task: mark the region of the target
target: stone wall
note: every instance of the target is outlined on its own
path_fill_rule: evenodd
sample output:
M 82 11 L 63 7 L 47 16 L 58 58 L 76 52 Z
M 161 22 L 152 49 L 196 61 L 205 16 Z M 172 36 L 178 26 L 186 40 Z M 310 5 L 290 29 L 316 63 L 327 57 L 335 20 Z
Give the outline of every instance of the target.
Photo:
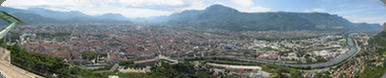
M 0 61 L 4 61 L 10 64 L 10 51 L 3 48 L 0 48 Z

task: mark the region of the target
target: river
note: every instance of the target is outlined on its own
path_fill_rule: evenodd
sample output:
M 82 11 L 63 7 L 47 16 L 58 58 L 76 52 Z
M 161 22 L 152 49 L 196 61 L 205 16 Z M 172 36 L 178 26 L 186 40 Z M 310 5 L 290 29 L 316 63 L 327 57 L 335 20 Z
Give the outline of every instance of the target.
M 331 66 L 339 63 L 349 58 L 355 54 L 359 51 L 358 49 L 360 48 L 356 47 L 358 45 L 354 45 L 354 41 L 350 38 L 347 38 L 347 42 L 350 48 L 350 50 L 346 53 L 343 55 L 337 57 L 333 59 L 328 61 L 328 62 L 317 63 L 311 64 L 290 64 L 275 62 L 271 62 L 255 59 L 254 60 L 248 59 L 238 59 L 240 60 L 254 62 L 264 63 L 269 64 L 273 64 L 285 66 L 294 67 L 308 67 L 315 68 Z

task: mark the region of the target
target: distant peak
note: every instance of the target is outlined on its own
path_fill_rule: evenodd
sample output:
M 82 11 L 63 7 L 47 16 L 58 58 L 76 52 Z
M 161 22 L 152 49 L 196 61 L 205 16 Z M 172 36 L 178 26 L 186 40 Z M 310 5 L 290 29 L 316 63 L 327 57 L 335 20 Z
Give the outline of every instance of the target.
M 33 8 L 29 8 L 26 10 L 35 11 L 50 11 L 50 10 L 43 8 L 35 7 L 31 7 Z
M 208 7 L 227 7 L 221 4 L 214 4 Z
M 225 6 L 220 4 L 215 4 L 213 5 L 212 5 L 206 8 L 205 10 L 208 11 L 234 11 L 239 12 L 237 10 L 230 7 Z
M 219 4 L 214 4 L 210 6 L 205 9 L 214 9 L 223 8 L 227 8 L 232 9 L 232 8 Z

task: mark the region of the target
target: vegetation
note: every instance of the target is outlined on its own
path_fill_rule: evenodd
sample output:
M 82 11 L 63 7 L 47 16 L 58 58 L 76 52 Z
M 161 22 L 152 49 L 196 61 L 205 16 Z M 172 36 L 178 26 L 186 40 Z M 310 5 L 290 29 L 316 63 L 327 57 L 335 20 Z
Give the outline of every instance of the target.
M 77 66 L 73 66 L 70 64 L 65 63 L 62 58 L 49 56 L 44 54 L 35 53 L 29 52 L 23 49 L 16 45 L 9 46 L 2 40 L 0 40 L 1 46 L 7 48 L 10 52 L 11 50 L 11 62 L 12 64 L 20 67 L 34 73 L 50 78 L 55 77 L 63 78 L 74 77 L 79 77 L 77 76 L 86 77 L 107 77 L 108 75 L 93 73 L 93 71 L 84 69 L 81 69 L 81 68 Z
M 29 52 L 23 49 L 16 45 L 9 46 L 3 41 L 5 40 L 0 40 L 1 46 L 2 47 L 7 48 L 10 52 L 11 50 L 11 63 L 16 66 L 20 67 L 31 72 L 50 78 L 56 77 L 61 78 L 80 77 L 96 78 L 101 77 L 108 77 L 109 73 L 94 73 L 90 70 L 82 69 L 81 68 L 77 66 L 73 66 L 70 64 L 65 63 L 62 58 L 50 56 L 43 54 Z
M 317 72 L 315 73 L 317 78 L 330 78 L 329 74 L 331 73 L 325 72 Z
M 84 51 L 83 53 L 82 51 L 82 55 L 83 59 L 88 59 L 89 60 L 97 58 L 96 57 L 96 56 L 95 52 L 88 51 Z
M 385 59 L 386 51 L 386 32 L 383 32 L 379 33 L 371 39 L 369 41 L 369 47 L 370 47 L 368 51 L 360 55 L 365 56 L 366 56 L 374 58 L 380 58 Z M 359 75 L 360 78 L 378 78 L 382 76 L 386 71 L 386 63 L 385 65 L 386 60 L 376 59 L 365 59 L 365 69 L 362 74 L 361 72 Z M 378 66 L 373 63 L 382 63 L 382 66 Z
M 69 77 L 71 72 L 69 68 L 70 65 L 65 63 L 61 58 L 56 57 L 52 57 L 47 55 L 35 53 L 32 53 L 22 49 L 18 46 L 16 45 L 12 45 L 14 46 L 7 46 L 7 49 L 11 51 L 11 63 L 22 68 L 29 70 L 38 74 L 50 77 L 53 77 L 52 73 L 53 74 L 58 74 L 59 77 Z
M 161 62 L 161 66 L 159 66 L 152 68 L 152 72 L 150 74 L 149 72 L 149 77 L 154 78 L 213 78 L 212 73 L 205 69 L 195 69 L 193 65 L 189 63 L 180 63 L 172 65 L 169 65 L 171 64 Z
M 11 51 L 11 63 L 22 68 L 34 73 L 50 78 L 71 78 L 75 77 L 96 78 L 106 78 L 110 75 L 115 75 L 119 76 L 123 78 L 176 78 L 174 77 L 181 78 L 209 78 L 213 77 L 211 72 L 205 69 L 194 69 L 192 64 L 188 63 L 181 63 L 173 65 L 170 65 L 166 63 L 161 63 L 162 65 L 161 66 L 157 66 L 152 68 L 150 73 L 119 73 L 113 72 L 99 73 L 95 73 L 91 70 L 83 69 L 77 66 L 74 66 L 70 64 L 65 63 L 62 58 L 50 56 L 43 54 L 29 52 L 23 49 L 16 45 L 9 46 L 2 40 L 0 40 L 1 47 L 4 47 Z M 128 66 L 133 65 L 131 60 L 128 62 L 123 62 L 119 64 Z M 88 54 L 88 52 L 84 53 Z
M 301 78 L 302 73 L 293 68 L 281 66 L 275 65 L 262 65 L 262 70 L 265 71 L 273 73 L 273 77 L 276 78 L 276 77 L 281 78 Z

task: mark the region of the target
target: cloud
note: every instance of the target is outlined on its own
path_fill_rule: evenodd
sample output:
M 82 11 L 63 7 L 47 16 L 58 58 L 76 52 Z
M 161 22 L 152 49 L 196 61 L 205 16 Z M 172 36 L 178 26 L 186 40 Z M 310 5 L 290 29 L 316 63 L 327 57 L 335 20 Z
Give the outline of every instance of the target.
M 261 7 L 257 6 L 253 6 L 255 7 L 243 8 L 239 8 L 240 11 L 245 12 L 265 12 L 270 11 L 270 8 Z
M 304 11 L 306 12 L 326 12 L 326 10 L 322 8 L 314 8 L 312 9 Z
M 253 6 L 254 4 L 255 3 L 251 0 L 229 0 L 232 2 L 241 6 Z
M 353 10 L 345 10 L 332 12 L 330 13 L 334 14 L 353 14 L 362 13 L 367 10 L 363 9 L 355 9 Z
M 366 17 L 362 16 L 344 16 L 342 17 L 346 18 L 352 22 L 357 23 L 363 23 L 364 22 L 369 23 L 373 23 L 382 24 L 386 22 L 386 18 L 383 17 L 386 17 L 386 16 L 364 16 Z
M 207 0 L 185 0 L 186 3 L 190 3 L 185 7 L 182 7 L 177 10 L 173 11 L 176 12 L 180 12 L 186 10 L 202 10 L 209 6 Z
M 237 4 L 231 7 L 233 7 L 239 10 L 239 11 L 246 12 L 266 12 L 272 10 L 269 8 L 267 8 L 259 6 L 254 6 L 255 3 L 251 0 L 230 0 L 230 2 L 234 3 L 232 4 Z
M 144 6 L 155 6 L 159 5 L 166 6 L 178 6 L 186 4 L 183 2 L 185 1 L 179 0 L 119 0 L 120 3 L 129 5 L 130 6 L 135 6 L 139 7 Z
M 376 14 L 379 13 L 375 10 L 360 9 L 356 9 L 352 10 L 344 10 L 332 12 L 329 12 L 330 14 L 334 14 L 342 16 L 347 19 L 351 21 L 351 22 L 358 23 L 365 23 L 363 22 L 369 23 L 373 23 L 384 24 L 382 23 L 386 22 L 386 17 L 385 19 L 386 15 L 384 14 Z
M 257 6 L 252 6 L 254 5 L 253 1 L 249 0 L 233 0 L 229 1 L 215 0 L 7 0 L 4 4 L 4 6 L 22 9 L 35 8 L 41 8 L 58 11 L 79 11 L 86 14 L 91 15 L 99 15 L 107 13 L 118 13 L 124 16 L 132 18 L 141 17 L 145 17 L 165 15 L 169 15 L 176 12 L 180 12 L 186 10 L 202 10 L 209 6 L 213 4 L 220 4 L 232 7 L 244 12 L 263 12 L 271 10 L 268 8 Z
M 127 17 L 145 17 L 163 15 L 167 15 L 172 13 L 173 12 L 159 10 L 155 9 L 140 8 L 136 8 L 124 7 L 127 6 L 149 6 L 153 5 L 153 6 L 157 5 L 174 6 L 184 5 L 184 2 L 180 0 L 172 0 L 174 1 L 166 0 L 134 0 L 136 1 L 130 0 L 125 1 L 123 0 L 10 0 L 5 2 L 4 1 L 4 6 L 8 7 L 12 7 L 22 9 L 27 9 L 33 7 L 43 8 L 51 10 L 60 11 L 79 11 L 86 14 L 91 15 L 99 15 L 107 13 L 119 13 Z

